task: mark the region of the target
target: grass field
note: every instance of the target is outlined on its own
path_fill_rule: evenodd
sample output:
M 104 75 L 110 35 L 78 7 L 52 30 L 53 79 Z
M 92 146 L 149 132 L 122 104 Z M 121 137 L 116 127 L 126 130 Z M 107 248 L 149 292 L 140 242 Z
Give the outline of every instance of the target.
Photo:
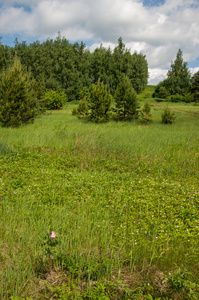
M 169 103 L 169 107 L 176 112 L 176 122 L 171 125 L 161 125 L 161 114 L 168 102 L 157 102 L 150 97 L 154 87 L 150 87 L 139 97 L 141 105 L 147 100 L 151 103 L 153 122 L 149 125 L 141 125 L 136 121 L 129 123 L 112 121 L 106 124 L 97 124 L 85 123 L 70 114 L 76 104 L 68 104 L 62 111 L 54 111 L 35 120 L 33 124 L 19 128 L 0 128 L 0 208 L 1 212 L 0 225 L 0 299 L 20 300 L 25 299 L 154 299 L 199 299 L 199 129 L 199 107 L 192 104 Z M 56 237 L 51 234 L 54 230 Z

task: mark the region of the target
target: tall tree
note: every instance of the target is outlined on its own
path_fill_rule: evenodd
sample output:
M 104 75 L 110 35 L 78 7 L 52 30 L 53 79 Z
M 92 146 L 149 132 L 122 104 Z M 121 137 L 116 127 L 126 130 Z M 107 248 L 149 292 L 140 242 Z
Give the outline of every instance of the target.
M 175 61 L 172 63 L 171 64 L 171 68 L 168 72 L 168 84 L 171 96 L 172 95 L 176 94 L 183 95 L 190 91 L 191 77 L 190 71 L 188 69 L 187 64 L 188 63 L 183 61 L 183 53 L 181 49 L 179 49 L 177 53 Z
M 190 92 L 191 84 L 191 75 L 189 70 L 187 66 L 187 62 L 183 62 L 183 53 L 181 49 L 179 49 L 176 56 L 176 59 L 171 63 L 171 67 L 167 74 L 167 78 L 163 81 L 158 84 L 153 95 L 153 97 L 159 97 L 163 98 L 163 94 L 164 96 L 177 95 L 183 96 L 186 94 Z M 179 97 L 179 99 L 183 99 L 183 97 Z

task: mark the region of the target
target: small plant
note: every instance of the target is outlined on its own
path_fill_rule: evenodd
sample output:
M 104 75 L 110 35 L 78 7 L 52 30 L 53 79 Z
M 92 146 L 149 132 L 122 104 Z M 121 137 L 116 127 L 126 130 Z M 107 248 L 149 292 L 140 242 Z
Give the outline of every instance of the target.
M 43 104 L 46 109 L 51 110 L 62 109 L 64 105 L 68 100 L 66 95 L 64 94 L 66 93 L 51 90 L 47 90 L 43 98 Z
M 172 124 L 174 121 L 176 117 L 175 114 L 175 112 L 172 112 L 169 107 L 166 107 L 163 112 L 161 118 L 162 116 L 162 123 L 165 124 Z
M 72 113 L 74 116 L 74 112 L 76 114 L 79 119 L 85 120 L 87 118 L 88 114 L 88 109 L 86 97 L 85 97 L 81 100 L 80 101 L 78 107 L 73 109 Z
M 139 116 L 139 120 L 141 124 L 150 124 L 148 123 L 152 122 L 151 115 L 150 113 L 151 109 L 150 104 L 147 102 L 146 102 L 141 110 L 140 109 Z
M 198 288 L 197 284 L 191 281 L 192 274 L 189 272 L 188 272 L 186 268 L 182 269 L 178 268 L 169 276 L 168 280 L 169 288 L 172 294 L 173 292 L 181 294 L 181 299 L 198 299 Z
M 59 243 L 56 237 L 55 231 L 51 231 L 53 232 L 47 232 L 42 239 L 42 250 L 41 252 L 44 256 L 49 258 L 50 255 L 54 254 L 55 250 L 55 248 L 58 244 Z

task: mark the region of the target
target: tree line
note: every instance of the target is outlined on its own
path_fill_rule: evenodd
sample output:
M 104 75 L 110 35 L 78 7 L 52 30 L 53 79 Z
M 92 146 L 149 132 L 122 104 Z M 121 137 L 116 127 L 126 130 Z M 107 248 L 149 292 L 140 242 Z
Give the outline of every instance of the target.
M 133 87 L 137 93 L 141 92 L 146 86 L 148 79 L 148 66 L 145 55 L 135 52 L 132 54 L 126 47 L 121 38 L 118 39 L 118 44 L 112 52 L 110 48 L 105 48 L 102 44 L 91 53 L 83 42 L 71 44 L 67 39 L 58 34 L 57 39 L 48 39 L 42 43 L 36 41 L 28 45 L 25 41 L 19 43 L 17 39 L 15 41 L 15 47 L 10 47 L 0 44 L 0 71 L 10 66 L 13 62 L 15 56 L 19 57 L 22 65 L 31 71 L 32 76 L 40 85 L 40 89 L 54 90 L 64 92 L 67 96 L 69 101 L 78 99 L 79 93 L 84 87 L 88 87 L 92 84 L 97 83 L 99 78 L 107 85 L 111 92 L 114 93 L 119 82 L 121 74 L 126 74 L 131 81 Z
M 88 50 L 83 42 L 72 44 L 58 33 L 56 40 L 48 39 L 42 43 L 36 41 L 28 45 L 25 41 L 20 44 L 16 38 L 14 47 L 10 47 L 0 44 L 0 122 L 6 126 L 18 126 L 33 120 L 36 115 L 47 109 L 58 109 L 62 107 L 66 101 L 78 100 L 82 99 L 82 94 L 94 91 L 94 85 L 98 86 L 100 80 L 106 88 L 110 95 L 114 95 L 122 78 L 126 76 L 132 89 L 135 93 L 139 93 L 146 87 L 148 79 L 148 65 L 145 55 L 135 52 L 132 54 L 126 47 L 121 38 L 118 39 L 118 44 L 113 50 L 105 48 L 102 44 L 92 52 Z M 104 101 L 101 96 L 100 101 Z

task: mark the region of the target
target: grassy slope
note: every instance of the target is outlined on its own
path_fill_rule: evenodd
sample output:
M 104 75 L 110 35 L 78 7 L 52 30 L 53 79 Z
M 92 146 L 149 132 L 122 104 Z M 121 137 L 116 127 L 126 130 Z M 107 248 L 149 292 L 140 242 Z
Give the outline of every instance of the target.
M 172 104 L 172 109 L 178 111 L 176 123 L 170 126 L 160 124 L 160 116 L 165 103 L 156 103 L 149 98 L 153 105 L 153 123 L 147 127 L 134 123 L 85 124 L 70 114 L 74 105 L 69 105 L 65 109 L 37 119 L 34 124 L 16 129 L 0 128 L 1 143 L 0 170 L 0 197 L 1 201 L 0 240 L 2 251 L 0 255 L 0 269 L 1 279 L 0 294 L 2 299 L 8 299 L 12 296 L 27 297 L 34 299 L 56 299 L 55 290 L 61 299 L 101 299 L 152 299 L 145 296 L 150 293 L 154 297 L 168 297 L 175 299 L 193 299 L 197 292 L 197 281 L 199 277 L 198 250 L 198 225 L 199 203 L 198 196 L 199 156 L 198 107 Z M 53 241 L 47 233 L 54 230 L 57 238 Z M 87 289 L 87 284 L 92 286 L 91 290 Z M 189 277 L 190 272 L 194 277 Z

